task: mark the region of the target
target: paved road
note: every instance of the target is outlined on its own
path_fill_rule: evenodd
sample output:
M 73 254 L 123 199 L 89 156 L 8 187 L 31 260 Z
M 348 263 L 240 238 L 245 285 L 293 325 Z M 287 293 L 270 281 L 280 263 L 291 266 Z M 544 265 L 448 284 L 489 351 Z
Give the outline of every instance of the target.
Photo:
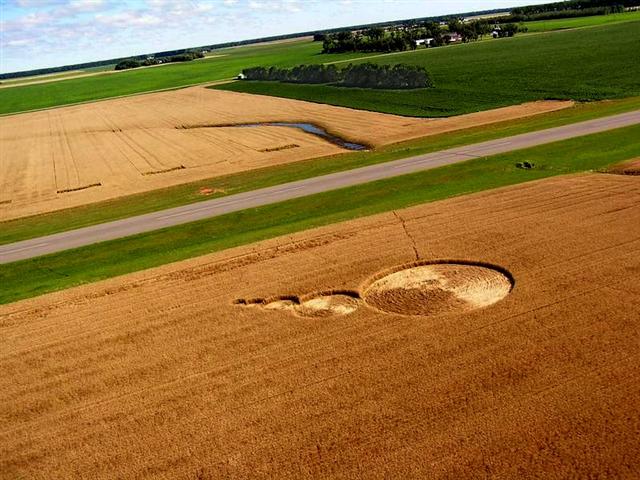
M 627 113 L 550 129 L 528 133 L 403 159 L 307 179 L 205 201 L 61 233 L 0 246 L 0 264 L 21 260 L 113 239 L 173 226 L 237 211 L 313 194 L 456 163 L 475 158 L 493 155 L 640 123 L 640 111 Z

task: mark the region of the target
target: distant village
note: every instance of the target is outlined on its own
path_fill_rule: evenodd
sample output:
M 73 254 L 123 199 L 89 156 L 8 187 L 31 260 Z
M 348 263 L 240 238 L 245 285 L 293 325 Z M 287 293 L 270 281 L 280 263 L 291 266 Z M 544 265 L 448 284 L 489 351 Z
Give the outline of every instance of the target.
M 493 38 L 512 37 L 518 33 L 528 31 L 526 26 L 512 22 L 500 23 L 500 17 L 495 15 L 490 18 L 475 17 L 463 18 L 456 18 L 441 22 L 427 21 L 383 28 L 376 27 L 350 31 L 344 31 L 328 34 L 314 34 L 314 41 L 323 41 L 323 53 L 366 52 L 386 52 L 414 50 L 420 47 L 429 48 L 458 43 L 465 43 L 479 40 L 489 36 Z

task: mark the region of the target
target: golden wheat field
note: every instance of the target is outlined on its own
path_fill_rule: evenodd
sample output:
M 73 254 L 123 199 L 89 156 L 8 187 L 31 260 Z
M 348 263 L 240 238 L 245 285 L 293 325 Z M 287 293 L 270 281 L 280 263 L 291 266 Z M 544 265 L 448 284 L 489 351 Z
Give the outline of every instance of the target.
M 0 475 L 3 479 L 98 478 L 182 478 L 186 479 L 255 478 L 452 478 L 640 478 L 640 181 L 631 175 L 587 174 L 545 180 L 410 208 L 291 235 L 0 307 Z
M 254 128 L 225 127 L 211 128 L 222 125 L 277 121 L 309 122 L 317 124 L 348 139 L 374 146 L 566 108 L 571 102 L 538 102 L 442 120 L 413 119 L 292 100 L 191 87 L 176 91 L 156 93 L 9 116 L 0 118 L 0 221 L 71 207 L 202 179 L 344 152 L 345 150 L 323 139 L 293 128 L 266 126 Z

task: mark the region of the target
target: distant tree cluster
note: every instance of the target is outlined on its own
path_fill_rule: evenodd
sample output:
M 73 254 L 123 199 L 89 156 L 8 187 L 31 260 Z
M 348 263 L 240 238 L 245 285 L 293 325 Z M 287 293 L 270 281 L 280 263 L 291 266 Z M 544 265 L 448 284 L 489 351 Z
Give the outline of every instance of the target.
M 607 15 L 615 13 L 620 13 L 624 12 L 624 8 L 621 4 L 616 6 L 606 7 L 597 7 L 581 9 L 567 9 L 528 14 L 519 14 L 513 13 L 507 18 L 511 21 L 519 22 L 548 20 L 566 18 L 571 18 L 593 16 Z
M 342 31 L 334 34 L 316 35 L 313 40 L 319 41 L 322 37 L 323 45 L 323 53 L 368 52 L 388 52 L 414 50 L 421 44 L 431 47 L 438 47 L 456 41 L 469 42 L 478 40 L 496 31 L 499 36 L 512 36 L 519 32 L 526 31 L 526 27 L 514 24 L 502 25 L 496 30 L 496 23 L 487 19 L 480 19 L 472 21 L 463 21 L 456 18 L 450 20 L 444 25 L 431 21 L 420 22 L 387 29 L 376 27 L 353 32 L 349 31 Z
M 496 36 L 500 38 L 507 37 L 513 37 L 517 33 L 521 32 L 525 32 L 528 30 L 526 26 L 519 25 L 514 23 L 507 23 L 498 27 L 495 31 Z
M 301 65 L 293 68 L 263 67 L 246 68 L 242 71 L 245 80 L 274 81 L 293 83 L 316 84 L 332 84 L 350 87 L 389 89 L 410 89 L 434 87 L 433 83 L 427 71 L 422 67 L 401 64 L 391 65 L 380 65 L 370 63 L 350 64 L 341 70 L 332 65 Z
M 380 28 L 372 28 L 359 32 L 343 31 L 333 34 L 326 35 L 323 42 L 323 53 L 366 52 L 384 52 L 401 51 L 415 49 L 416 45 L 414 36 L 410 30 L 397 28 L 386 31 Z
M 458 19 L 451 19 L 447 24 L 448 30 L 459 34 L 462 38 L 462 42 L 467 42 L 476 41 L 490 34 L 495 37 L 501 38 L 506 37 L 512 37 L 519 33 L 524 33 L 529 29 L 524 25 L 513 23 L 503 23 L 499 24 L 489 19 L 481 19 L 471 22 L 465 22 Z
M 571 0 L 565 1 L 536 5 L 513 8 L 511 12 L 513 16 L 521 16 L 528 17 L 544 13 L 552 12 L 575 11 L 584 11 L 597 8 L 610 8 L 618 10 L 625 7 L 636 6 L 640 5 L 640 0 Z
M 192 51 L 169 56 L 162 57 L 160 58 L 151 57 L 143 60 L 133 59 L 127 59 L 116 63 L 115 70 L 122 70 L 136 68 L 143 66 L 149 66 L 164 63 L 169 63 L 190 61 L 195 59 L 204 57 L 204 53 L 200 51 Z
M 115 65 L 115 70 L 122 70 L 136 68 L 142 66 L 142 62 L 137 60 L 131 59 L 127 59 L 121 61 Z

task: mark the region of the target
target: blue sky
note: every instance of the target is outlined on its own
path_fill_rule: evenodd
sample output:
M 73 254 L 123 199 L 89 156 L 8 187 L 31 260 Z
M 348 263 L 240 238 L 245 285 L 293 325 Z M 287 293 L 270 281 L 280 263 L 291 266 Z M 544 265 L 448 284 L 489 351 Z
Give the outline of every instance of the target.
M 327 28 L 399 19 L 436 15 L 546 2 L 533 0 L 483 0 L 479 1 L 457 0 L 192 0 L 0 0 L 0 73 L 70 64 L 238 40 Z

